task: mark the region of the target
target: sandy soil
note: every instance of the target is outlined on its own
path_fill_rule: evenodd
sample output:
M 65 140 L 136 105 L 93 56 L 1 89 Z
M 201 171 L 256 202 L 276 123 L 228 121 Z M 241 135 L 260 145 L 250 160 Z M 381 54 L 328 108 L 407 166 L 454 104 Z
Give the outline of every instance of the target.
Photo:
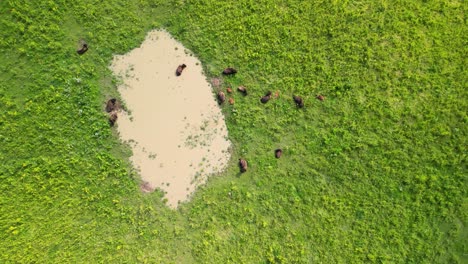
M 209 175 L 221 172 L 225 167 L 230 157 L 228 135 L 223 115 L 215 100 L 210 86 L 202 72 L 201 63 L 165 31 L 151 31 L 141 46 L 124 55 L 115 56 L 111 66 L 114 73 L 122 79 L 122 84 L 118 89 L 130 113 L 120 113 L 117 123 L 117 129 L 122 139 L 131 144 L 133 151 L 132 162 L 139 171 L 148 189 L 159 188 L 163 190 L 169 206 L 175 208 L 180 202 L 187 201 L 197 186 L 204 183 Z M 187 65 L 181 76 L 176 77 L 175 72 L 178 66 L 183 63 Z

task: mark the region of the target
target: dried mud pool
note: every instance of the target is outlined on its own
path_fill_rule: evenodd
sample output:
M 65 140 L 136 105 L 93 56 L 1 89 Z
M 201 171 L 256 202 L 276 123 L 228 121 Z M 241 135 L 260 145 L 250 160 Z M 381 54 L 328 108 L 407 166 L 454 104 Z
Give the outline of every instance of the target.
M 131 160 L 135 168 L 139 170 L 145 190 L 162 189 L 170 207 L 176 208 L 180 202 L 187 201 L 198 186 L 206 181 L 207 177 L 220 172 L 225 168 L 230 157 L 228 134 L 223 115 L 214 98 L 210 85 L 203 74 L 201 63 L 166 31 L 153 30 L 149 33 L 141 46 L 124 55 L 115 55 L 110 68 L 121 81 L 118 89 L 128 111 L 119 113 L 117 129 L 122 140 L 130 144 L 133 152 Z M 182 64 L 187 65 L 180 76 L 176 76 L 176 68 Z

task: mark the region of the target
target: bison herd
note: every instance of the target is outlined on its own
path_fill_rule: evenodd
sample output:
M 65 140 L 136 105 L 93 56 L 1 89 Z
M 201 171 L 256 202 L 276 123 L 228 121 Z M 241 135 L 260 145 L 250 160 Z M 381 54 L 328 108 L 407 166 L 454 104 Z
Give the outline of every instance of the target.
M 116 122 L 118 117 L 117 112 L 120 108 L 118 101 L 114 98 L 108 101 L 105 109 L 108 114 L 108 119 L 111 126 L 113 127 Z M 293 95 L 292 99 L 298 108 L 304 108 L 304 101 L 302 97 L 295 95 Z M 222 91 L 217 91 L 216 97 L 218 104 L 221 105 L 226 101 L 226 94 Z M 240 172 L 242 173 L 246 172 L 248 167 L 248 162 L 244 159 L 239 159 L 238 166 L 239 164 Z M 268 91 L 265 95 L 260 98 L 260 102 L 265 105 L 272 97 L 272 92 Z M 233 68 L 229 67 L 222 71 L 222 74 L 227 76 L 236 74 L 237 70 Z M 187 66 L 184 64 L 182 64 L 177 67 L 176 72 L 176 76 L 181 76 L 183 71 Z M 83 42 L 80 50 L 76 51 L 81 55 L 85 53 L 88 49 L 88 45 Z M 247 95 L 247 88 L 243 86 L 239 86 L 236 90 L 245 96 Z M 274 155 L 277 159 L 281 157 L 283 152 L 282 149 L 277 149 L 274 151 Z M 316 98 L 317 99 L 324 102 L 325 98 L 323 95 L 317 95 Z M 229 97 L 228 101 L 231 105 L 234 104 L 234 99 Z M 232 89 L 230 88 L 225 89 L 228 93 L 232 93 Z M 275 98 L 277 98 L 280 92 L 275 92 Z
M 292 99 L 298 108 L 304 108 L 304 101 L 302 97 L 297 95 L 293 95 Z M 219 105 L 222 105 L 226 100 L 226 94 L 222 91 L 218 91 L 216 95 L 217 100 Z M 241 158 L 238 163 L 241 173 L 247 172 L 248 165 L 246 160 Z M 270 90 L 265 95 L 260 98 L 260 103 L 265 104 L 272 99 L 273 94 Z M 222 73 L 224 75 L 233 75 L 237 73 L 236 69 L 229 67 L 224 69 Z M 275 149 L 274 154 L 275 158 L 279 159 L 282 155 L 283 152 L 282 149 Z M 239 86 L 237 90 L 245 96 L 247 95 L 247 89 L 243 86 Z M 323 95 L 317 95 L 315 98 L 323 102 L 325 98 Z M 234 103 L 234 99 L 229 97 L 229 103 L 232 104 Z M 232 93 L 232 89 L 230 87 L 225 90 L 229 93 Z M 277 99 L 279 95 L 279 92 L 277 91 L 274 96 Z

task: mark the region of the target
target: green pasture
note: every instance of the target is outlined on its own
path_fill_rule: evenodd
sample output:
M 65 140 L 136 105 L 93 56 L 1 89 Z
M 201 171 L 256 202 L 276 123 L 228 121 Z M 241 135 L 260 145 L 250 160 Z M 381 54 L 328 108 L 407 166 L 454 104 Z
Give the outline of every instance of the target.
M 124 1 L 0 0 L 0 263 L 468 263 L 468 198 L 467 194 L 468 112 L 468 30 L 466 18 L 468 6 L 464 1 L 379 0 L 375 1 L 271 0 L 130 0 Z M 129 164 L 130 148 L 120 143 L 103 110 L 107 98 L 119 96 L 116 88 L 118 84 L 108 67 L 114 54 L 123 54 L 140 45 L 149 30 L 164 28 L 202 60 L 207 78 L 219 77 L 226 66 L 234 67 L 239 71 L 234 77 L 223 77 L 223 88 L 244 85 L 250 91 L 247 97 L 234 93 L 235 104 L 223 106 L 233 147 L 233 158 L 226 172 L 213 178 L 194 194 L 193 199 L 175 211 L 164 206 L 161 192 L 142 194 L 139 189 L 139 177 Z M 240 176 L 236 161 L 243 156 L 249 163 L 249 171 Z M 87 40 L 90 50 L 80 57 L 76 52 L 79 39 Z M 279 97 L 263 105 L 259 100 L 268 91 L 279 92 Z M 298 110 L 292 99 L 293 94 L 304 97 L 305 107 Z M 273 150 L 280 147 L 284 151 L 282 159 L 275 159 Z M 318 93 L 326 97 L 323 102 L 314 98 Z

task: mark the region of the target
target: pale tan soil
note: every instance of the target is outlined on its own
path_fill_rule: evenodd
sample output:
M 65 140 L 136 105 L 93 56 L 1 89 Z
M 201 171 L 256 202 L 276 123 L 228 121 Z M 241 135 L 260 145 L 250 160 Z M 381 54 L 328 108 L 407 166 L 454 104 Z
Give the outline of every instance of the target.
M 225 167 L 230 157 L 228 135 L 223 115 L 213 96 L 210 85 L 203 74 L 201 64 L 195 57 L 188 55 L 186 49 L 165 31 L 151 31 L 141 46 L 124 55 L 115 56 L 111 66 L 114 73 L 123 80 L 118 89 L 130 113 L 120 112 L 116 125 L 122 140 L 130 143 L 133 151 L 132 162 L 140 171 L 145 191 L 157 188 L 164 190 L 169 206 L 176 208 L 179 202 L 187 201 L 197 186 L 205 182 L 208 175 L 221 172 Z M 187 65 L 181 76 L 177 77 L 175 73 L 178 66 L 183 63 Z

